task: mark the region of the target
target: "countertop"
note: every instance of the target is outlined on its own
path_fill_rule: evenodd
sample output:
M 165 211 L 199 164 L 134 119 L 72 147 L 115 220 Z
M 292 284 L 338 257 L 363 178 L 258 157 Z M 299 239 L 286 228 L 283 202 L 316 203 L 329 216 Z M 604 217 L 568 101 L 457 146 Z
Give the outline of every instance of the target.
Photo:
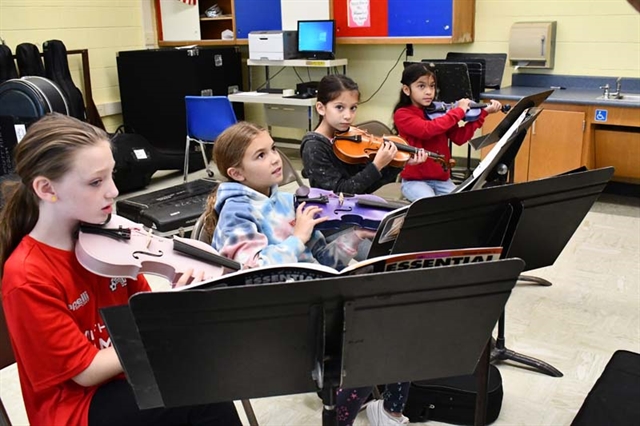
M 611 99 L 610 100 L 598 99 L 602 94 L 602 90 L 584 89 L 576 89 L 569 88 L 565 89 L 556 89 L 544 102 L 553 103 L 560 103 L 582 105 L 591 105 L 613 107 L 640 108 L 640 102 L 635 102 Z M 524 97 L 547 90 L 547 88 L 535 87 L 514 86 L 485 92 L 480 95 L 481 99 L 512 100 L 518 100 Z
M 496 90 L 492 90 L 481 93 L 481 99 L 512 100 L 518 100 L 523 97 L 548 90 L 553 86 L 567 87 L 564 89 L 555 89 L 545 102 L 584 105 L 631 108 L 640 108 L 640 101 L 631 101 L 612 99 L 597 99 L 603 95 L 603 90 L 598 88 L 597 84 L 610 83 L 611 90 L 615 91 L 615 82 L 608 83 L 607 78 L 593 77 L 552 76 L 526 75 L 514 76 L 512 86 L 507 87 Z M 622 94 L 639 95 L 634 79 L 623 79 Z

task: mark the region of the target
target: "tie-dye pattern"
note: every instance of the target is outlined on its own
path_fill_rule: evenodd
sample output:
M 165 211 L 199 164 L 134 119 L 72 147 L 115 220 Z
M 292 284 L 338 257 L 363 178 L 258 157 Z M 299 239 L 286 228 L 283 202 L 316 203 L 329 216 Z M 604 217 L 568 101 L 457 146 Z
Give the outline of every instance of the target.
M 222 255 L 240 262 L 246 267 L 253 267 L 286 263 L 304 262 L 317 263 L 340 270 L 346 266 L 356 253 L 361 239 L 354 233 L 349 233 L 328 244 L 320 232 L 314 231 L 310 240 L 304 245 L 300 239 L 294 236 L 295 214 L 293 194 L 279 192 L 277 186 L 273 186 L 269 197 L 242 184 L 233 182 L 224 182 L 219 185 L 215 209 L 220 217 L 214 232 L 212 245 Z

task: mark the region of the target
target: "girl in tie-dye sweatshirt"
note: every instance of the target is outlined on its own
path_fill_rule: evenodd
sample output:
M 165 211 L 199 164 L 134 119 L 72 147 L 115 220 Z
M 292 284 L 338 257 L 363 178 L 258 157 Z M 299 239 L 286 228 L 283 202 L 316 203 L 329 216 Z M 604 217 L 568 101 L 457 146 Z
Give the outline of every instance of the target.
M 261 127 L 245 122 L 240 122 L 226 130 L 218 137 L 214 146 L 214 159 L 220 171 L 229 181 L 221 183 L 216 192 L 210 197 L 206 211 L 205 230 L 213 233 L 212 246 L 224 256 L 239 262 L 245 267 L 253 267 L 276 264 L 303 262 L 318 263 L 338 269 L 345 267 L 355 254 L 362 238 L 371 235 L 369 231 L 357 229 L 328 244 L 320 232 L 314 230 L 315 225 L 324 221 L 327 217 L 316 217 L 320 211 L 320 207 L 301 205 L 294 209 L 293 194 L 278 192 L 278 184 L 283 180 L 282 161 L 268 132 Z

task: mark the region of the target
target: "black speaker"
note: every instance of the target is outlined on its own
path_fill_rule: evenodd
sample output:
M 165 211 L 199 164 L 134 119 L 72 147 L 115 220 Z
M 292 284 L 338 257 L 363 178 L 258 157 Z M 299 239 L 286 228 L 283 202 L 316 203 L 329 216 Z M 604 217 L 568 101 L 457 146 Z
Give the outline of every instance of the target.
M 145 137 L 158 151 L 158 155 L 163 157 L 160 162 L 167 169 L 183 169 L 186 131 L 186 117 L 184 97 L 188 95 L 226 95 L 235 89 L 242 90 L 242 80 L 241 55 L 236 47 L 195 47 L 188 49 L 165 48 L 119 52 L 117 58 L 118 75 L 124 125 L 129 129 Z M 201 155 L 193 151 L 190 161 L 203 167 Z M 244 112 L 241 105 L 233 108 L 239 121 L 244 118 Z M 193 150 L 198 144 L 192 144 Z

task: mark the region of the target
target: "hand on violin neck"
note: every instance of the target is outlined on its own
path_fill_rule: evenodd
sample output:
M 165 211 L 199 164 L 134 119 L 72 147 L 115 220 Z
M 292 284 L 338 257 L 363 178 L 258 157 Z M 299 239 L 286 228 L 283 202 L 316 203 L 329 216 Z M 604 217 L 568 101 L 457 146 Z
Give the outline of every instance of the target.
M 488 105 L 486 106 L 485 111 L 489 114 L 495 113 L 501 111 L 502 109 L 502 104 L 498 101 L 492 99 Z
M 373 163 L 379 171 L 390 164 L 394 158 L 398 150 L 398 148 L 393 143 L 385 141 L 383 145 L 378 150 L 373 160 Z
M 464 99 L 460 99 L 457 103 L 458 108 L 462 108 L 465 113 L 470 110 L 470 105 L 472 102 L 471 100 L 467 98 L 462 98 Z
M 410 160 L 406 164 L 411 166 L 423 163 L 429 158 L 429 154 L 424 149 L 420 148 L 415 154 L 411 156 Z
M 204 281 L 205 277 L 204 278 L 205 271 L 200 271 L 196 273 L 193 268 L 189 268 L 185 270 L 185 271 L 176 282 L 171 285 L 172 288 L 177 288 L 203 281 Z
M 296 218 L 293 232 L 293 236 L 299 238 L 304 245 L 309 241 L 316 225 L 329 219 L 325 216 L 318 216 L 323 210 L 318 206 L 312 206 L 306 207 L 306 203 L 302 201 L 296 210 Z

